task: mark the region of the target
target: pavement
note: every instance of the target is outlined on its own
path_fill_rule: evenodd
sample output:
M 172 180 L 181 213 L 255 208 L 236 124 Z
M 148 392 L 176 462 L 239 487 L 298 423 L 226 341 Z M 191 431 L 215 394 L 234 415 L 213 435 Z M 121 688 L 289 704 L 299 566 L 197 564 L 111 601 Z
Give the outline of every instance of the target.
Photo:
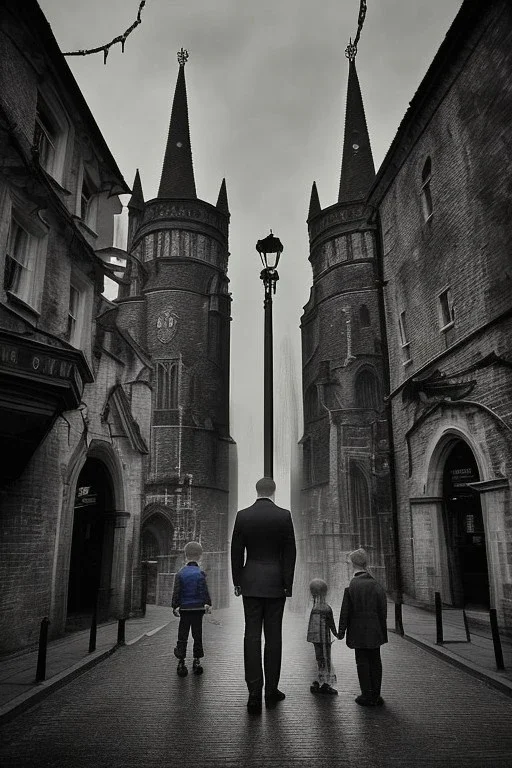
M 0 658 L 0 723 L 11 719 L 75 677 L 119 650 L 117 643 L 117 621 L 98 625 L 96 651 L 89 653 L 89 630 L 74 632 L 48 643 L 46 681 L 36 684 L 37 649 Z M 488 614 L 476 611 L 468 611 L 471 642 L 467 642 L 461 610 L 443 610 L 444 645 L 436 645 L 436 631 L 435 614 L 422 608 L 404 604 L 402 610 L 404 637 L 431 653 L 460 668 L 512 697 L 512 640 L 505 637 L 501 638 L 505 670 L 497 671 Z M 125 627 L 126 646 L 129 646 L 164 629 L 170 623 L 177 623 L 169 607 L 148 605 L 145 617 L 127 619 Z M 394 632 L 394 603 L 388 603 L 388 628 Z
M 384 707 L 360 707 L 353 701 L 359 690 L 353 652 L 342 642 L 335 641 L 331 655 L 338 678 L 338 696 L 314 696 L 308 690 L 316 670 L 314 651 L 306 641 L 307 616 L 285 611 L 283 657 L 280 687 L 286 694 L 286 700 L 256 716 L 246 713 L 247 693 L 243 678 L 243 611 L 240 599 L 228 609 L 216 611 L 204 619 L 204 675 L 178 678 L 173 654 L 178 622 L 173 616 L 164 628 L 118 650 L 2 725 L 0 732 L 0 765 L 4 768 L 176 768 L 187 765 L 197 768 L 266 768 L 274 765 L 280 768 L 441 768 L 509 768 L 512 764 L 512 698 L 392 631 L 382 651 Z

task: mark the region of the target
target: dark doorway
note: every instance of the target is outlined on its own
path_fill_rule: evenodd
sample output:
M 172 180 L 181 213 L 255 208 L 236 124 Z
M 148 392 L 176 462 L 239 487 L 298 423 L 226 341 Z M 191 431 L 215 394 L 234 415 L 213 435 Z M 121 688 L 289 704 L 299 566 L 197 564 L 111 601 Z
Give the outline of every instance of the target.
M 475 458 L 469 446 L 463 440 L 458 440 L 453 446 L 446 460 L 443 477 L 443 493 L 445 504 L 445 519 L 454 604 L 458 606 L 489 608 L 489 580 L 484 526 L 480 498 L 467 484 L 480 480 Z
M 110 585 L 110 573 L 112 561 L 112 523 L 106 513 L 113 511 L 113 491 L 110 476 L 103 463 L 91 457 L 86 462 L 78 478 L 75 497 L 73 530 L 68 590 L 68 625 L 77 624 L 67 628 L 79 628 L 79 616 L 91 614 L 97 596 L 101 608 L 108 596 Z M 74 623 L 72 616 L 77 617 Z

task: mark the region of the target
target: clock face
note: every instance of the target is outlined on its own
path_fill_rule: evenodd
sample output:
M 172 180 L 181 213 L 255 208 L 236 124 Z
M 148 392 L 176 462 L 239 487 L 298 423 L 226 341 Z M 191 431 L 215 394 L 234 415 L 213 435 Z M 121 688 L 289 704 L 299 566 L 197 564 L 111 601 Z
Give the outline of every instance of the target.
M 359 149 L 359 145 L 356 143 L 355 142 L 352 146 L 354 150 L 358 150 Z

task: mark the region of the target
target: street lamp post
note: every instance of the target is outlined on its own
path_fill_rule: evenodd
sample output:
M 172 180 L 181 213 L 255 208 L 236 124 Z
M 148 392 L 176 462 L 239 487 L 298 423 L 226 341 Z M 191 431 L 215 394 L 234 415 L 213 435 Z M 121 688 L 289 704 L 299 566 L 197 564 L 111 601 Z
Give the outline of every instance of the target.
M 264 476 L 273 478 L 273 338 L 272 315 L 272 296 L 276 290 L 276 283 L 279 278 L 277 267 L 283 247 L 279 239 L 273 235 L 272 229 L 267 237 L 257 242 L 256 247 L 261 259 L 263 267 L 260 277 L 264 285 Z

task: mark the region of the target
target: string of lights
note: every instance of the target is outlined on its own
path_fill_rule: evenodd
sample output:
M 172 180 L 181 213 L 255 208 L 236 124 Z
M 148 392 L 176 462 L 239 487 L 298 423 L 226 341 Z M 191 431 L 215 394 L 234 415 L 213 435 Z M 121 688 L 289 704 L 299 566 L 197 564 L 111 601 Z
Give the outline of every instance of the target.
M 103 52 L 104 60 L 104 64 L 106 64 L 109 51 L 112 46 L 119 43 L 124 54 L 125 43 L 127 38 L 142 21 L 141 17 L 142 11 L 146 3 L 146 0 L 142 0 L 140 2 L 136 19 L 131 26 L 120 35 L 116 37 L 107 44 L 94 48 L 75 51 L 64 52 L 63 56 L 83 56 L 96 53 Z

